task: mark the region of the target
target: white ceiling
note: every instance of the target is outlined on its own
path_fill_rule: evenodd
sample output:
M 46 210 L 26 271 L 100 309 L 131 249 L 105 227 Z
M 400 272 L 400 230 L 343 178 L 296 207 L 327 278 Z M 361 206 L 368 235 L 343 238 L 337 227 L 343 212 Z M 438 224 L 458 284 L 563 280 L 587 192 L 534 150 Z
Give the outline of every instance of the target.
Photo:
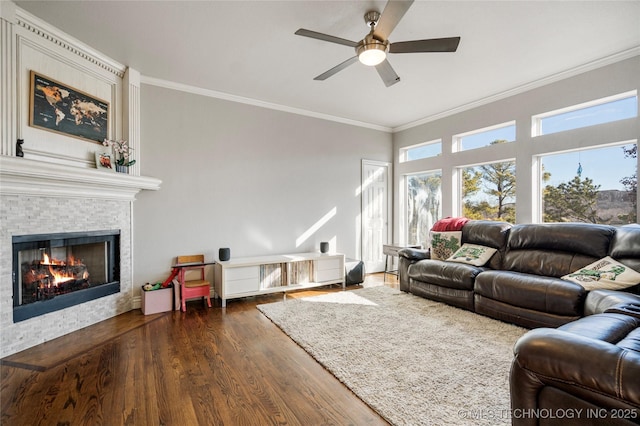
M 313 81 L 314 77 L 356 54 L 350 47 L 293 35 L 299 27 L 358 41 L 368 32 L 362 15 L 369 10 L 383 11 L 386 1 L 301 1 L 15 1 L 17 5 L 119 62 L 137 70 L 144 76 L 201 88 L 293 109 L 394 129 L 519 88 L 531 83 L 617 55 L 623 56 L 640 46 L 640 1 L 416 1 L 390 36 L 391 42 L 420 39 L 460 36 L 462 41 L 456 53 L 391 54 L 388 59 L 402 80 L 387 89 L 374 69 L 356 63 L 325 81 Z

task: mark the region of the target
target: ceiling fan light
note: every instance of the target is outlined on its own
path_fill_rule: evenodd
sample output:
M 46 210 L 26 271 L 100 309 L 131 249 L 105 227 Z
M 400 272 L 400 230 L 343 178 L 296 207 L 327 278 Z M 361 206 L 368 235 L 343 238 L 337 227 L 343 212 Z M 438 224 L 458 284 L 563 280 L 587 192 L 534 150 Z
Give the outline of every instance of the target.
M 382 50 L 374 49 L 369 50 L 363 50 L 358 57 L 360 62 L 368 66 L 374 66 L 379 64 L 386 59 L 386 53 Z
M 368 66 L 374 66 L 379 64 L 385 60 L 386 56 L 387 44 L 374 40 L 372 41 L 367 43 L 362 43 L 358 45 L 357 50 L 358 58 L 361 63 Z

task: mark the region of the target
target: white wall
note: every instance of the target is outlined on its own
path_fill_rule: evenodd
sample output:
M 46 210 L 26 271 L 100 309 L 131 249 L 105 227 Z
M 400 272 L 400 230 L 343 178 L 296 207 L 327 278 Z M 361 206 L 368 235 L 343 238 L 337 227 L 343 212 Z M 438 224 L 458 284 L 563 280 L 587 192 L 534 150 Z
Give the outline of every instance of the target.
M 534 174 L 533 157 L 544 153 L 580 149 L 604 144 L 635 140 L 640 137 L 640 118 L 635 118 L 533 138 L 531 134 L 531 116 L 633 90 L 640 90 L 640 55 L 625 60 L 552 83 L 475 108 L 426 123 L 394 134 L 394 225 L 394 238 L 404 241 L 404 213 L 401 208 L 404 204 L 404 194 L 403 175 L 425 171 L 442 170 L 442 217 L 459 215 L 456 192 L 457 185 L 453 173 L 456 167 L 481 163 L 515 159 L 517 184 L 516 219 L 517 223 L 529 223 L 535 221 L 536 217 Z M 516 142 L 454 153 L 451 148 L 453 135 L 507 122 L 516 121 Z M 401 148 L 442 138 L 442 156 L 402 163 L 399 163 L 399 152 Z
M 161 191 L 141 193 L 134 204 L 134 284 L 164 280 L 169 273 L 173 259 L 180 254 L 204 253 L 208 259 L 217 259 L 219 247 L 230 247 L 232 257 L 318 250 L 320 241 L 334 241 L 333 249 L 353 258 L 358 251 L 360 199 L 356 194 L 361 178 L 361 158 L 392 162 L 392 138 L 389 133 L 188 93 L 147 84 L 143 81 L 141 96 L 142 173 L 163 180 Z M 336 213 L 320 229 L 303 242 L 298 240 L 306 231 L 334 209 Z

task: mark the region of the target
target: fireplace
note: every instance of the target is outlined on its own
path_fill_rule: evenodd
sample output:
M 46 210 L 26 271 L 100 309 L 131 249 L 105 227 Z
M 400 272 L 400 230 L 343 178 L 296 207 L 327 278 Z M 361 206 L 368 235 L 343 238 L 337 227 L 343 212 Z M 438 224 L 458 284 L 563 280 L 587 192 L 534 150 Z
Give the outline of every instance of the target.
M 0 358 L 19 352 L 139 307 L 139 286 L 133 286 L 132 235 L 132 212 L 136 195 L 143 190 L 154 191 L 160 189 L 161 181 L 155 178 L 97 171 L 91 168 L 77 167 L 34 159 L 0 155 L 0 300 Z M 22 303 L 22 278 L 18 252 L 29 249 L 48 248 L 47 244 L 37 245 L 34 241 L 57 240 L 60 232 L 106 230 L 105 231 L 66 235 L 70 238 L 113 235 L 102 252 L 108 253 L 107 266 L 97 268 L 105 271 L 108 283 L 104 286 L 83 289 L 30 303 Z M 93 285 L 99 273 L 92 271 L 91 259 L 73 249 L 73 255 L 83 261 L 89 272 L 89 284 Z M 110 295 L 103 296 L 92 292 L 104 290 Z M 32 246 L 18 247 L 13 245 L 27 242 Z M 49 243 L 49 247 L 56 247 L 62 244 Z M 31 254 L 31 262 L 38 257 Z
M 115 230 L 28 235 L 12 236 L 13 256 L 13 319 L 14 323 L 79 304 L 115 293 L 120 292 L 120 230 Z

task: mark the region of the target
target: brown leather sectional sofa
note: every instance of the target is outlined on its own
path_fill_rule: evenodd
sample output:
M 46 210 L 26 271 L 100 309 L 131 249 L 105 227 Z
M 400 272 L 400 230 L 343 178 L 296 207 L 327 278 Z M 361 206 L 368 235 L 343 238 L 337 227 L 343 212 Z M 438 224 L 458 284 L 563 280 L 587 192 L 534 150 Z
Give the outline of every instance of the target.
M 640 224 L 618 227 L 577 223 L 512 225 L 502 222 L 470 221 L 462 228 L 462 243 L 472 243 L 496 248 L 497 252 L 484 267 L 429 259 L 429 252 L 403 248 L 399 253 L 399 274 L 401 290 L 446 303 L 529 328 L 535 328 L 519 339 L 514 348 L 514 358 L 510 376 L 512 425 L 621 425 L 640 424 L 640 304 L 639 285 L 622 291 L 602 290 L 587 291 L 579 285 L 559 278 L 608 255 L 640 273 Z
M 497 250 L 487 264 L 480 267 L 467 264 L 429 259 L 428 251 L 412 249 L 402 249 L 399 253 L 399 268 L 400 290 L 449 304 L 529 328 L 544 327 L 557 327 L 584 316 L 584 304 L 588 292 L 580 285 L 560 278 L 602 258 L 609 256 L 640 272 L 640 225 L 628 225 L 620 227 L 581 223 L 528 224 L 514 225 L 505 222 L 483 221 L 468 221 L 462 229 L 462 242 L 491 247 Z M 640 285 L 624 290 L 633 293 L 638 293 Z

